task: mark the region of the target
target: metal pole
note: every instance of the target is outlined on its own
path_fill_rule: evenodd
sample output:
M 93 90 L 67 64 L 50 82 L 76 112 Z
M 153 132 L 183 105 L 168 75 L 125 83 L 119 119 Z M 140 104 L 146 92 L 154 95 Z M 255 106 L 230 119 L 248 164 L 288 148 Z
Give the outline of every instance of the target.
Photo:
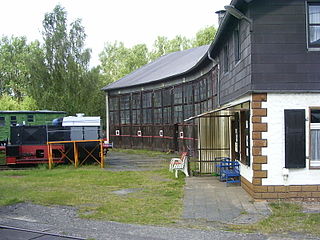
M 110 140 L 110 136 L 109 123 L 109 103 L 108 92 L 106 92 L 106 135 L 107 141 L 109 144 Z
M 76 142 L 73 142 L 74 149 L 74 153 L 75 167 L 76 169 L 78 167 L 79 163 L 78 155 L 78 151 L 77 147 Z
M 48 161 L 49 169 L 52 169 L 53 162 L 52 155 L 52 151 L 51 144 L 47 144 L 48 150 Z
M 100 151 L 101 165 L 100 163 L 101 168 L 104 168 L 104 160 L 103 145 L 103 140 L 100 140 Z

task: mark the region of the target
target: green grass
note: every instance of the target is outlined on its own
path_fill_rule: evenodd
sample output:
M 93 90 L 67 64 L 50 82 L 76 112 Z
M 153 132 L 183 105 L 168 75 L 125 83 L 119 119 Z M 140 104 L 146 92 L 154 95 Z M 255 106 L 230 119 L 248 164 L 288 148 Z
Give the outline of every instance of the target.
M 72 166 L 55 167 L 52 171 L 43 167 L 37 168 L 31 170 L 5 171 L 0 172 L 0 205 L 9 205 L 20 202 L 30 202 L 43 205 L 64 205 L 77 207 L 81 217 L 85 218 L 116 221 L 128 223 L 149 224 L 161 225 L 175 222 L 180 218 L 182 207 L 182 202 L 184 179 L 180 177 L 179 179 L 174 179 L 173 175 L 165 169 L 155 171 L 133 172 L 111 172 L 92 166 L 87 166 L 76 169 Z M 129 188 L 139 188 L 141 191 L 119 196 L 111 192 L 117 190 L 126 189 Z
M 320 220 L 320 213 L 303 213 L 301 205 L 297 203 L 279 202 L 275 202 L 269 204 L 272 210 L 272 214 L 267 218 L 255 224 L 249 225 L 241 225 L 233 226 L 234 229 L 249 232 L 255 232 L 257 231 L 265 233 L 296 233 L 305 234 L 320 235 L 320 230 L 319 226 Z

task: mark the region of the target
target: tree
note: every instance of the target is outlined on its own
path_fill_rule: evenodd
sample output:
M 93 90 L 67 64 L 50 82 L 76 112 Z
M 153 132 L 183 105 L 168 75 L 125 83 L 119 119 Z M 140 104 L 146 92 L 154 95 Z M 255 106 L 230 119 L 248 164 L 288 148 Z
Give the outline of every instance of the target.
M 100 53 L 101 68 L 104 84 L 106 85 L 120 79 L 121 78 L 146 64 L 157 59 L 158 58 L 169 53 L 188 49 L 192 47 L 196 47 L 209 44 L 213 41 L 216 30 L 212 25 L 198 31 L 194 39 L 189 39 L 183 36 L 179 35 L 172 39 L 162 36 L 158 36 L 153 45 L 153 47 L 150 52 L 145 44 L 140 44 L 136 45 L 131 48 L 126 48 L 123 42 L 117 42 L 112 43 L 108 42 L 105 46 L 104 50 Z
M 145 44 L 140 44 L 136 45 L 131 48 L 126 48 L 123 42 L 119 42 L 115 41 L 114 43 L 107 42 L 105 46 L 103 51 L 100 55 L 101 67 L 104 83 L 107 84 L 115 81 L 119 79 L 133 71 L 149 62 L 148 49 Z
M 39 47 L 33 46 L 32 51 L 32 56 L 29 62 L 29 66 L 31 70 L 31 86 L 28 92 L 36 101 L 40 108 L 54 110 L 63 110 L 71 114 L 78 112 L 93 113 L 92 109 L 96 109 L 95 105 L 99 104 L 104 101 L 101 98 L 99 102 L 93 101 L 100 92 L 100 88 L 102 84 L 100 84 L 97 70 L 89 71 L 89 66 L 91 50 L 84 48 L 85 44 L 86 34 L 79 18 L 68 26 L 67 21 L 67 13 L 63 7 L 57 5 L 53 10 L 53 12 L 45 14 L 43 22 L 43 31 L 42 33 L 44 42 L 43 46 Z M 94 113 L 99 115 L 99 112 Z
M 9 38 L 4 36 L 0 41 L 0 95 L 6 94 L 12 97 L 21 101 L 23 97 L 26 93 L 26 89 L 30 78 L 30 74 L 27 65 L 28 60 L 30 56 L 30 46 L 28 45 L 25 37 L 13 37 Z
M 208 27 L 201 29 L 196 33 L 196 36 L 194 40 L 193 41 L 192 46 L 195 47 L 196 47 L 209 44 L 213 41 L 217 30 L 216 29 L 214 26 L 208 26 Z

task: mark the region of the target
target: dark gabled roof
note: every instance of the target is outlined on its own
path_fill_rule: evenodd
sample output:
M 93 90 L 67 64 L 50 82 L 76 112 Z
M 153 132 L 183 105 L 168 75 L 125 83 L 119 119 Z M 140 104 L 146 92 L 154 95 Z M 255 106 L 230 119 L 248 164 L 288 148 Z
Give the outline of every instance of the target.
M 206 45 L 195 48 L 182 51 L 175 52 L 167 54 L 127 75 L 119 80 L 101 89 L 106 91 L 110 90 L 123 88 L 141 85 L 167 79 L 172 77 L 176 77 L 191 71 L 201 63 L 203 59 L 207 57 L 207 51 L 210 45 Z

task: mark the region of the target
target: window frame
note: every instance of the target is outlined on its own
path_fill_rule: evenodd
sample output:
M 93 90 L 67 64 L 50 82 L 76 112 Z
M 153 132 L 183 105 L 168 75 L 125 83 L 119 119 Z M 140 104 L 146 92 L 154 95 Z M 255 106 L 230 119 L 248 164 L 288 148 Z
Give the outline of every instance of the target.
M 28 123 L 32 123 L 35 122 L 34 119 L 34 115 L 30 115 L 32 114 L 28 115 L 27 116 L 27 121 Z
M 240 27 L 239 23 L 238 23 L 233 33 L 234 47 L 234 51 L 235 63 L 238 64 L 236 63 L 240 62 L 241 58 L 241 50 L 240 33 Z
M 230 44 L 226 43 L 223 48 L 223 71 L 224 73 L 228 73 L 229 71 L 229 45 Z
M 305 6 L 306 12 L 306 34 L 307 40 L 306 38 L 307 45 L 307 49 L 310 51 L 320 51 L 320 43 L 318 44 L 311 44 L 310 39 L 310 27 L 313 26 L 319 26 L 320 28 L 320 23 L 316 24 L 311 24 L 309 20 L 309 9 L 310 5 L 318 5 L 320 8 L 320 1 L 318 0 L 308 0 L 310 1 L 306 1 L 306 8 Z
M 312 110 L 320 110 L 320 107 L 310 107 L 309 110 L 309 147 L 308 145 L 309 149 L 309 169 L 320 169 L 320 163 L 319 166 L 312 166 L 311 151 L 312 151 L 311 136 L 311 131 L 316 129 L 320 129 L 320 124 L 320 123 L 318 123 L 319 125 L 317 126 L 312 126 L 311 117 L 312 116 L 311 113 Z
M 6 126 L 6 118 L 3 116 L 1 116 L 0 119 L 0 127 Z

